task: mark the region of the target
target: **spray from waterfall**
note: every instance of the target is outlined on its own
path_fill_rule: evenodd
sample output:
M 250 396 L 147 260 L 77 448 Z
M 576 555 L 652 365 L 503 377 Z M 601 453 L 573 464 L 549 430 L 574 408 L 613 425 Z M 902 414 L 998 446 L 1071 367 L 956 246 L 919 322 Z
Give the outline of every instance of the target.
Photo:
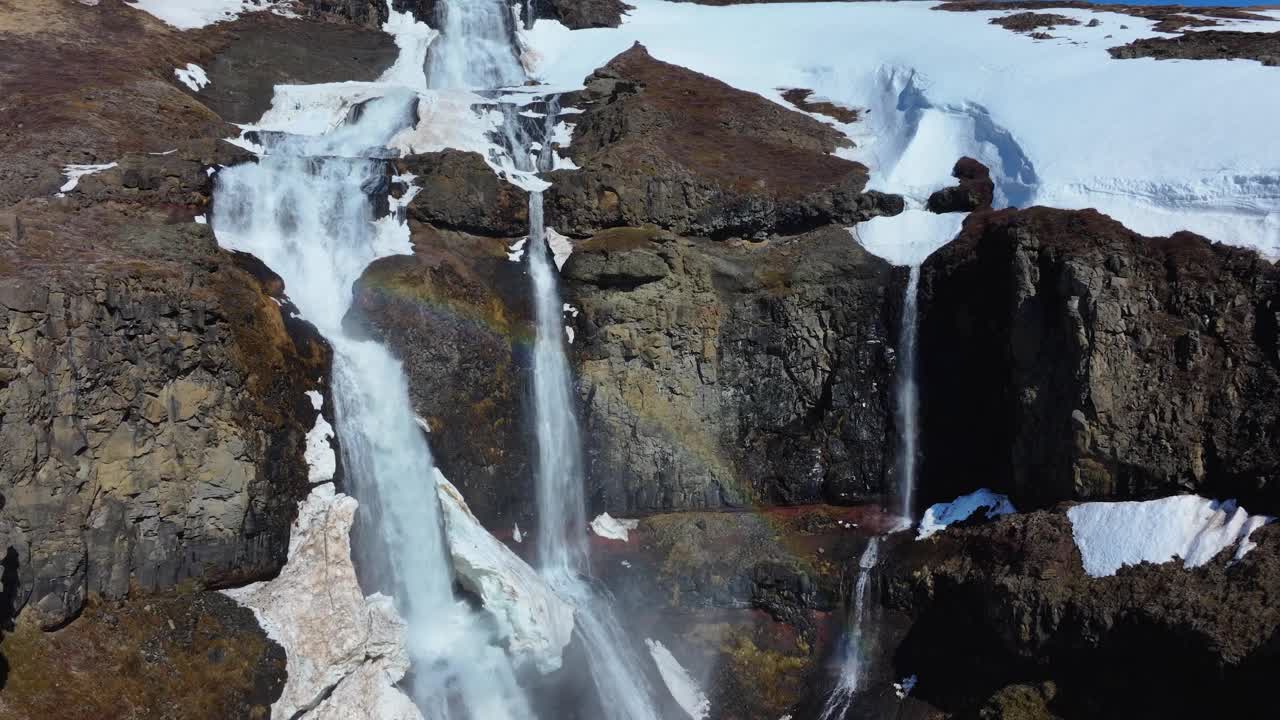
M 879 548 L 879 537 L 873 537 L 869 541 L 859 560 L 859 571 L 847 620 L 848 624 L 840 675 L 819 716 L 819 720 L 842 720 L 848 711 L 865 678 L 870 656 L 865 638 L 866 610 L 866 599 L 878 560 Z
M 918 425 L 919 403 L 916 373 L 918 334 L 918 290 L 921 267 L 918 262 L 910 266 L 908 283 L 904 293 L 901 315 L 897 374 L 895 393 L 896 406 L 895 413 L 899 435 L 898 454 L 896 461 L 901 501 L 901 514 L 903 526 L 909 527 L 913 524 L 918 452 Z
M 356 544 L 362 574 L 380 589 L 389 591 L 408 626 L 407 646 L 414 667 L 410 693 L 427 720 L 525 720 L 533 716 L 505 654 L 473 612 L 454 598 L 452 572 L 444 541 L 430 449 L 416 425 L 402 365 L 381 345 L 349 332 L 343 321 L 352 301 L 352 285 L 370 262 L 383 255 L 410 251 L 406 229 L 398 217 L 376 217 L 372 195 L 385 193 L 387 141 L 415 119 L 416 94 L 388 87 L 385 95 L 354 106 L 342 125 L 324 135 L 304 137 L 280 132 L 259 135 L 265 154 L 258 160 L 222 170 L 216 180 L 212 226 L 221 246 L 254 254 L 282 277 L 296 307 L 326 338 L 333 348 L 332 389 L 347 488 L 360 502 L 362 516 Z

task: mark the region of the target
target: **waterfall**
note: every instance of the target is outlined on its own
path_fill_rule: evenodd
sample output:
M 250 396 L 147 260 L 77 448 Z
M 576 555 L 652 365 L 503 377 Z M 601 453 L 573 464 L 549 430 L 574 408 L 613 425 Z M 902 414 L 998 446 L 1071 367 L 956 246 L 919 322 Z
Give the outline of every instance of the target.
M 879 537 L 872 537 L 859 559 L 859 570 L 847 621 L 848 625 L 840 676 L 821 712 L 818 720 L 842 720 L 848 710 L 866 672 L 869 656 L 866 651 L 863 633 L 866 611 L 866 596 L 878 561 Z
M 590 570 L 582 462 L 582 448 L 574 407 L 572 376 L 565 350 L 564 315 L 552 254 L 545 237 L 542 193 L 534 190 L 529 196 L 529 259 L 532 290 L 537 324 L 533 364 L 534 406 L 538 449 L 537 486 L 539 521 L 536 546 L 541 575 L 563 597 L 575 606 L 577 625 L 602 708 L 609 720 L 660 720 L 640 658 L 612 609 L 612 597 L 593 588 L 582 576 Z M 557 104 L 554 98 L 548 103 L 543 132 L 543 149 L 536 164 L 545 171 L 550 164 L 552 150 L 549 140 L 556 118 Z
M 454 598 L 452 573 L 442 529 L 431 452 L 413 416 L 404 369 L 385 347 L 348 330 L 342 323 L 352 301 L 352 285 L 370 262 L 383 255 L 410 251 L 406 228 L 397 217 L 376 218 L 371 195 L 386 193 L 385 144 L 394 133 L 413 122 L 416 94 L 389 88 L 386 95 L 354 107 L 346 123 L 321 136 L 300 137 L 283 133 L 262 134 L 262 158 L 223 170 L 216 178 L 213 227 L 221 246 L 253 254 L 283 278 L 290 297 L 302 314 L 333 346 L 332 391 L 348 491 L 360 501 L 359 563 L 367 579 L 391 593 L 408 627 L 407 647 L 414 666 L 410 693 L 427 720 L 524 720 L 533 716 L 504 652 L 467 606 Z
M 460 88 L 485 90 L 522 85 L 526 77 L 515 48 L 515 22 L 511 7 L 502 0 L 444 0 L 436 6 L 435 24 L 442 34 L 428 49 L 427 66 L 428 86 L 432 88 Z
M 921 267 L 918 262 L 910 265 L 909 278 L 903 297 L 900 327 L 900 337 L 895 395 L 896 404 L 895 415 L 899 436 L 898 456 L 896 461 L 899 480 L 902 524 L 909 528 L 913 523 L 918 447 L 918 423 L 919 403 L 916 373 L 918 328 L 918 289 Z

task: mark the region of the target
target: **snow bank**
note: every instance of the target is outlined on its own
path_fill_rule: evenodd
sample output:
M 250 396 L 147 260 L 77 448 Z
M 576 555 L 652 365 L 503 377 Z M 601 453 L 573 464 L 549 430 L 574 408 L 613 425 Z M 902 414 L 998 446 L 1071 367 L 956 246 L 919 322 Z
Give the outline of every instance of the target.
M 209 84 L 209 79 L 205 70 L 201 67 L 193 63 L 188 63 L 185 68 L 175 68 L 174 73 L 179 80 L 193 91 L 197 92 Z
M 968 519 L 977 511 L 986 509 L 985 518 L 991 519 L 1001 515 L 1017 512 L 1007 496 L 983 488 L 969 494 L 961 496 L 949 503 L 938 503 L 931 506 L 925 511 L 918 529 L 917 540 L 928 538 L 952 524 Z
M 1248 540 L 1252 531 L 1274 519 L 1263 515 L 1251 516 L 1233 500 L 1221 502 L 1192 495 L 1184 495 L 1143 502 L 1095 502 L 1076 505 L 1068 510 L 1074 539 L 1080 551 L 1086 573 L 1095 577 L 1112 575 L 1122 566 L 1144 562 L 1161 563 L 1180 557 L 1187 568 L 1204 565 L 1225 548 L 1236 547 L 1235 559 L 1239 559 L 1255 546 Z
M 912 266 L 921 264 L 930 254 L 956 237 L 968 213 L 955 213 L 937 214 L 921 208 L 908 208 L 898 215 L 890 217 L 878 217 L 851 228 L 856 240 L 870 252 L 896 265 Z
M 676 701 L 692 720 L 704 720 L 710 715 L 710 701 L 697 683 L 661 642 L 646 638 L 645 642 L 664 682 Z
M 137 0 L 127 4 L 151 14 L 166 23 L 179 29 L 185 30 L 198 28 L 218 22 L 232 20 L 242 13 L 272 9 L 277 3 L 273 0 Z
M 117 167 L 117 162 L 113 162 L 106 164 L 76 164 L 68 165 L 63 168 L 63 172 L 67 179 L 65 183 L 60 187 L 57 196 L 60 197 L 77 187 L 80 178 L 89 175 L 113 168 Z
M 628 0 L 635 8 L 620 27 L 572 31 L 543 19 L 521 35 L 530 68 L 552 87 L 576 87 L 595 69 L 639 40 L 659 59 L 685 66 L 784 104 L 778 88 L 806 88 L 837 103 L 866 110 L 860 123 L 837 124 L 858 146 L 840 153 L 870 166 L 872 187 L 923 201 L 931 191 L 950 183 L 949 171 L 961 154 L 973 157 L 990 166 L 999 204 L 1098 207 L 1140 233 L 1159 236 L 1187 228 L 1217 240 L 1280 253 L 1280 143 L 1272 142 L 1274 118 L 1280 117 L 1280 93 L 1273 92 L 1277 70 L 1251 61 L 1160 62 L 1151 59 L 1113 60 L 1106 49 L 1153 33 L 1151 20 L 1080 9 L 1054 9 L 1055 13 L 1099 21 L 1099 26 L 1062 26 L 1053 30 L 1054 40 L 1038 41 L 987 23 L 1001 12 L 937 12 L 927 3 L 827 3 L 755 4 L 719 7 L 651 0 Z
M 591 529 L 598 537 L 625 542 L 629 541 L 629 531 L 637 529 L 639 520 L 615 519 L 606 512 L 599 515 L 590 524 Z
M 452 564 L 460 583 L 481 600 L 487 613 L 495 620 L 511 657 L 517 666 L 532 665 L 545 674 L 561 668 L 563 651 L 570 641 L 574 626 L 574 610 L 546 585 L 540 576 L 505 545 L 485 530 L 471 512 L 459 493 L 437 469 L 435 475 Z
M 308 476 L 309 482 L 313 484 L 326 483 L 332 481 L 336 473 L 336 456 L 330 441 L 334 436 L 334 431 L 323 415 L 317 415 L 314 425 L 306 434 L 304 456 L 309 468 Z M 323 406 L 323 397 L 318 391 L 306 391 L 314 410 L 320 411 Z
M 376 594 L 366 598 L 361 593 L 350 554 L 350 533 L 357 505 L 355 499 L 335 492 L 332 483 L 315 488 L 301 504 L 291 532 L 288 562 L 275 579 L 223 592 L 253 611 L 262 629 L 286 650 L 287 678 L 281 695 L 272 708 L 272 716 L 288 718 L 313 708 L 302 717 L 326 720 L 355 717 L 376 717 L 388 720 L 422 720 L 412 702 L 396 686 L 410 666 L 405 644 L 405 626 L 388 597 Z M 359 708 L 377 709 L 371 713 L 359 712 Z

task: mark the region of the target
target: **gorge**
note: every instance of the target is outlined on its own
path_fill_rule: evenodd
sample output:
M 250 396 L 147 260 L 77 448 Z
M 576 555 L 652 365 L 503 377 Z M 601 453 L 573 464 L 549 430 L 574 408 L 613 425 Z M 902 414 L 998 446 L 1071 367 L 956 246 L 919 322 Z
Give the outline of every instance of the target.
M 1195 717 L 1269 711 L 1280 622 L 1280 289 L 1280 146 L 1271 132 L 1280 14 L 1273 10 L 995 2 L 748 3 L 580 0 L 0 0 L 0 451 L 0 718 L 514 720 Z

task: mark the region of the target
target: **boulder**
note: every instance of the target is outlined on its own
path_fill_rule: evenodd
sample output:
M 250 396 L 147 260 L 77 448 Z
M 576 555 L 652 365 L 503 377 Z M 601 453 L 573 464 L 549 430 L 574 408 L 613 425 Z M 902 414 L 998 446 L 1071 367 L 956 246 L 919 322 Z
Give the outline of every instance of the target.
M 637 512 L 863 500 L 885 492 L 886 451 L 891 427 L 890 378 L 893 372 L 894 304 L 902 278 L 886 262 L 866 252 L 841 228 L 830 227 L 797 237 L 755 244 L 730 244 L 684 238 L 651 227 L 612 229 L 579 243 L 563 268 L 564 300 L 578 310 L 570 352 L 578 382 L 592 511 L 624 516 Z
M 1011 496 L 1019 509 L 1043 508 L 1067 499 L 1137 499 L 1184 493 L 1237 499 L 1252 511 L 1273 514 L 1280 509 L 1280 349 L 1277 345 L 1280 304 L 1280 271 L 1253 251 L 1213 243 L 1186 232 L 1166 238 L 1144 238 L 1098 212 L 1033 208 L 972 215 L 958 238 L 931 256 L 923 267 L 920 285 L 920 369 L 924 500 L 945 500 L 983 485 Z
M 432 451 L 442 471 L 459 488 L 478 517 L 490 528 L 510 530 L 516 522 L 527 528 L 533 527 L 532 438 L 525 420 L 531 416 L 527 378 L 534 331 L 525 266 L 508 258 L 509 239 L 479 237 L 410 222 L 415 255 L 383 258 L 371 264 L 355 285 L 355 298 L 347 323 L 356 323 L 386 346 L 403 362 L 415 410 L 430 429 Z
M 1280 670 L 1280 651 L 1273 640 L 1280 629 L 1280 613 L 1273 599 L 1280 590 L 1280 527 L 1266 526 L 1252 534 L 1259 546 L 1236 563 L 1228 549 L 1208 565 L 1188 570 L 1180 561 L 1130 566 L 1109 577 L 1090 578 L 1084 572 L 1068 518 L 1059 512 L 1040 512 L 1005 516 L 994 522 L 972 527 L 954 527 L 926 541 L 904 543 L 896 550 L 883 595 L 889 606 L 910 612 L 915 621 L 893 657 L 899 674 L 919 675 L 913 694 L 954 715 L 980 711 L 987 718 L 1062 717 L 1195 717 L 1214 714 L 1225 698 L 1242 712 L 1265 712 L 1272 701 L 1264 680 Z
M 941 189 L 930 195 L 927 202 L 927 209 L 933 213 L 969 212 L 992 208 L 994 185 L 987 167 L 973 158 L 963 157 L 954 166 L 952 174 L 958 181 L 957 185 Z
M 883 214 L 901 212 L 902 198 L 864 191 L 868 176 L 866 167 L 830 154 L 850 143 L 838 130 L 807 115 L 687 69 L 656 60 L 637 44 L 585 79 L 586 90 L 566 101 L 581 108 L 567 152 L 579 169 L 551 172 L 552 187 L 546 191 L 548 224 L 567 235 L 582 237 L 604 228 L 653 224 L 680 234 L 721 237 L 803 233 L 831 222 L 849 225 Z
M 207 226 L 186 222 L 163 224 L 167 214 L 109 202 L 84 207 L 29 200 L 10 209 L 13 221 L 0 223 L 0 334 L 0 540 L 14 551 L 19 590 L 11 595 L 44 627 L 56 627 L 77 616 L 90 593 L 109 598 L 169 588 L 188 581 L 211 587 L 274 575 L 285 561 L 289 524 L 308 485 L 304 437 L 318 415 L 305 393 L 320 389 L 328 367 L 328 348 L 309 325 L 293 319 L 283 305 L 280 280 L 251 258 L 220 251 Z

